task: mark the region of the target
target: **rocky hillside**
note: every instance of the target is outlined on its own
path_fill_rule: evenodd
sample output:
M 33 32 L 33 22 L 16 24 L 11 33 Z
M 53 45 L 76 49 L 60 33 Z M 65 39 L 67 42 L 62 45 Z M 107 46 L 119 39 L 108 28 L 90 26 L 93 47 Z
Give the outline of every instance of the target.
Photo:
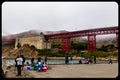
M 21 48 L 16 49 L 15 50 L 13 45 L 3 45 L 2 48 L 2 56 L 4 57 L 11 58 L 15 58 L 19 53 L 23 54 L 26 58 L 35 57 L 37 57 L 38 53 L 36 50 L 27 45 L 22 46 Z

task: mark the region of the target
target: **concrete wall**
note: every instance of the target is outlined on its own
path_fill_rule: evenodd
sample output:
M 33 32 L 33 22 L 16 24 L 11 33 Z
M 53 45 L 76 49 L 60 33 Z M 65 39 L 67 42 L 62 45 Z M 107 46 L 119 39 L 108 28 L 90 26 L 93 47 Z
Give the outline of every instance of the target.
M 15 49 L 17 49 L 18 41 L 21 45 L 22 46 L 25 44 L 29 44 L 30 46 L 33 45 L 38 49 L 47 49 L 45 48 L 50 49 L 51 48 L 51 44 L 48 42 L 46 42 L 43 35 L 39 35 L 41 36 L 28 37 L 18 38 L 16 38 Z

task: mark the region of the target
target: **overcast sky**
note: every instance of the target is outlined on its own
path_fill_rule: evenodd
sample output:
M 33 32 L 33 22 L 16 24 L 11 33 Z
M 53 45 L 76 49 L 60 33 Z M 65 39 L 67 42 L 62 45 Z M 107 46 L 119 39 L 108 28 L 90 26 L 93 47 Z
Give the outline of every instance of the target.
M 2 35 L 7 34 L 15 34 L 30 30 L 38 30 L 51 31 L 55 31 L 64 30 L 69 31 L 82 30 L 94 28 L 107 27 L 114 26 L 118 26 L 118 4 L 115 2 L 4 2 L 2 5 Z

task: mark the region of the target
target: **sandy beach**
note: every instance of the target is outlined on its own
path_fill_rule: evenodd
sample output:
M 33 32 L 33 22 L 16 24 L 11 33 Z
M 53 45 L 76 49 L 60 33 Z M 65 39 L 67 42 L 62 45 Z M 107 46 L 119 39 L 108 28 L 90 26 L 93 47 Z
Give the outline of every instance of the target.
M 77 64 L 71 65 L 73 64 L 65 65 L 48 65 L 49 67 L 48 71 L 46 72 L 30 71 L 25 70 L 25 66 L 24 69 L 23 73 L 22 71 L 22 76 L 19 77 L 20 78 L 116 78 L 118 75 L 118 63 L 114 63 L 112 64 Z M 18 78 L 16 75 L 17 72 L 13 72 L 12 70 L 14 68 L 11 68 L 11 70 L 8 71 L 6 75 L 6 78 Z

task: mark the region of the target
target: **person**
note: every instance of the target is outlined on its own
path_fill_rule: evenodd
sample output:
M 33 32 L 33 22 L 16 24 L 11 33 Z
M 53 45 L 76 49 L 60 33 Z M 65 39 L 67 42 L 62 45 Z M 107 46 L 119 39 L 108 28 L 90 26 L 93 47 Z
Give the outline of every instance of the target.
M 67 56 L 65 56 L 65 64 L 67 64 Z
M 20 56 L 23 58 L 23 62 L 21 63 L 23 63 L 22 67 L 22 71 L 24 66 L 25 61 L 25 57 L 22 55 Z
M 94 62 L 96 65 L 96 57 L 94 55 Z
M 88 63 L 91 64 L 92 64 L 92 59 L 90 58 L 88 58 Z
M 26 62 L 26 69 L 29 70 L 30 70 L 30 66 L 29 62 Z
M 37 65 L 38 69 L 37 67 L 38 71 L 42 71 L 42 69 L 43 65 L 41 61 L 38 61 L 38 67 Z
M 33 59 L 32 57 L 31 62 L 31 67 L 35 67 L 34 57 Z
M 21 69 L 23 62 L 22 64 L 23 60 L 21 55 L 18 55 L 20 56 L 16 59 L 17 63 L 17 67 L 18 75 L 16 76 L 21 76 Z
M 38 57 L 38 62 L 41 62 L 41 57 Z
M 79 63 L 80 64 L 82 64 L 82 60 L 80 58 Z
M 48 69 L 48 65 L 47 65 L 43 62 L 42 68 L 42 72 L 46 72 Z
M 109 62 L 109 64 L 112 64 L 112 57 L 110 57 Z
M 29 62 L 26 62 L 26 66 L 30 66 Z
M 65 64 L 68 64 L 69 62 L 68 56 L 65 56 Z
M 5 75 L 3 70 L 2 68 L 1 76 L 2 74 L 1 78 L 5 78 Z
M 38 68 L 38 61 L 36 61 L 35 64 L 35 68 L 33 69 L 37 70 Z
M 45 56 L 45 64 L 47 64 L 47 56 Z
M 17 67 L 17 61 L 16 60 L 19 56 L 18 55 L 15 59 L 15 68 L 14 71 L 16 71 Z
M 71 55 L 70 60 L 71 64 L 73 64 L 73 61 L 71 60 L 73 60 Z

